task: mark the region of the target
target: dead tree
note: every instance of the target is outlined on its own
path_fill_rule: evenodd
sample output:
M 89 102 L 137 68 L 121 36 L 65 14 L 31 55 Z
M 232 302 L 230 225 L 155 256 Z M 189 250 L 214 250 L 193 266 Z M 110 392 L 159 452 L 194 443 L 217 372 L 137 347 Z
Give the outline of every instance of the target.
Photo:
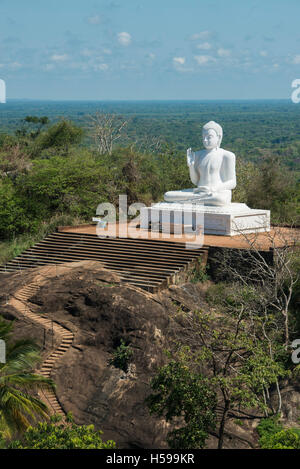
M 295 266 L 295 260 L 300 248 L 300 230 L 295 228 L 273 227 L 270 232 L 246 234 L 241 231 L 240 235 L 245 245 L 244 249 L 227 250 L 223 249 L 218 251 L 214 257 L 214 262 L 226 275 L 227 279 L 246 287 L 255 287 L 257 291 L 257 301 L 256 308 L 260 310 L 261 314 L 265 319 L 266 324 L 270 324 L 270 317 L 276 316 L 276 326 L 283 332 L 285 349 L 288 350 L 290 343 L 290 317 L 289 312 L 293 291 L 300 277 L 300 272 Z
M 98 112 L 93 116 L 89 116 L 90 122 L 90 133 L 95 143 L 97 150 L 101 155 L 106 154 L 112 154 L 114 144 L 123 137 L 123 131 L 128 122 L 120 116 L 114 114 L 110 114 L 102 112 Z
M 153 136 L 146 135 L 144 136 L 139 137 L 137 136 L 133 136 L 135 137 L 131 144 L 131 150 L 135 149 L 139 152 L 156 154 L 161 152 L 163 148 L 164 143 L 162 138 Z

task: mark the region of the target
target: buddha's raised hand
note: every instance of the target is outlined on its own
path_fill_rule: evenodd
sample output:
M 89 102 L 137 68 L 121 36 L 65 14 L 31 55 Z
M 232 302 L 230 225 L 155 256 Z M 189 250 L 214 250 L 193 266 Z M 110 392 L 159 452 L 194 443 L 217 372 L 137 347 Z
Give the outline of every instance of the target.
M 190 147 L 187 151 L 187 162 L 188 166 L 190 166 L 194 164 L 195 160 L 195 153 L 191 151 L 193 150 Z

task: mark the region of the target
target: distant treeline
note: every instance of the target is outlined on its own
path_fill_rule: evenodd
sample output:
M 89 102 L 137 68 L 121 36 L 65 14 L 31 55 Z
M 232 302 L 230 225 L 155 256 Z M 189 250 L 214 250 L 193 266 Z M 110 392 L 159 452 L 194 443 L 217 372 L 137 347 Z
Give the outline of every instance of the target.
M 11 101 L 0 107 L 1 128 L 12 135 L 20 127 L 20 121 L 28 115 L 40 116 L 48 116 L 52 123 L 62 118 L 69 119 L 83 128 L 87 127 L 88 115 L 94 115 L 97 111 L 120 115 L 128 122 L 123 139 L 119 143 L 125 145 L 130 141 L 139 141 L 145 150 L 150 139 L 160 140 L 161 145 L 167 145 L 175 151 L 183 152 L 190 146 L 196 149 L 201 145 L 201 128 L 208 120 L 215 120 L 222 125 L 224 132 L 223 146 L 235 152 L 237 156 L 249 160 L 256 161 L 261 158 L 260 149 L 271 149 L 279 155 L 286 166 L 295 171 L 300 171 L 300 106 L 286 100 L 269 100 L 265 101 L 185 101 L 91 102 Z M 88 133 L 82 143 L 88 146 L 91 142 Z

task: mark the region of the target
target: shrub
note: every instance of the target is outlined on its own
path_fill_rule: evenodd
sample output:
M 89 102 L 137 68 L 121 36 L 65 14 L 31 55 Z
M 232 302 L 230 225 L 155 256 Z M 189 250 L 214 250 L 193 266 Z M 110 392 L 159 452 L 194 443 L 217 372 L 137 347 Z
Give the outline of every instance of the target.
M 279 416 L 267 418 L 261 421 L 257 428 L 258 433 L 260 437 L 259 442 L 261 449 L 300 449 L 300 434 L 299 429 L 284 429 L 282 425 L 278 422 Z
M 105 442 L 101 439 L 102 431 L 95 431 L 93 425 L 85 426 L 78 426 L 73 423 L 66 426 L 62 424 L 56 425 L 58 424 L 52 423 L 39 423 L 37 427 L 29 427 L 21 441 L 18 440 L 11 443 L 8 447 L 8 449 L 113 449 L 116 447 L 115 442 L 109 440 Z
M 133 354 L 133 352 L 123 339 L 121 339 L 121 343 L 113 353 L 113 357 L 109 362 L 109 364 L 114 366 L 126 372 L 128 371 L 128 365 L 131 358 Z
M 192 283 L 196 283 L 200 282 L 203 283 L 209 280 L 211 278 L 210 277 L 207 272 L 207 266 L 202 264 L 202 259 L 199 259 L 197 265 L 191 271 L 190 276 L 190 280 Z

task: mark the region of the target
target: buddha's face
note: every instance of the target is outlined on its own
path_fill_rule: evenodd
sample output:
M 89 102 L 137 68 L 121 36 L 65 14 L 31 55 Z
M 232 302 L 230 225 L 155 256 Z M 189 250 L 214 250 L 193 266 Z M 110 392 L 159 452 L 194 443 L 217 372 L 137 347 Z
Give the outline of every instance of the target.
M 207 150 L 211 150 L 218 147 L 219 139 L 218 135 L 217 134 L 214 129 L 203 130 L 203 142 L 204 146 Z

